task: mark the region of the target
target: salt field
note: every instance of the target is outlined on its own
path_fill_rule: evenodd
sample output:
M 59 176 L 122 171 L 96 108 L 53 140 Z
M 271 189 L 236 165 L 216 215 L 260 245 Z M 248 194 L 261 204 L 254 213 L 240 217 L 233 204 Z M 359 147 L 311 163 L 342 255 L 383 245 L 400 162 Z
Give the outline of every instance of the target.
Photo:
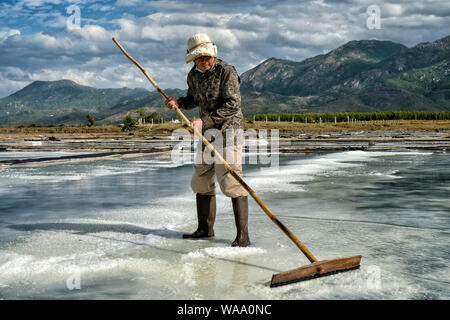
M 272 274 L 306 265 L 310 262 L 270 220 L 251 198 L 250 205 L 249 229 L 252 246 L 245 248 L 231 248 L 235 230 L 231 201 L 218 191 L 215 237 L 207 240 L 182 240 L 181 234 L 196 229 L 195 197 L 189 187 L 193 166 L 192 161 L 172 162 L 170 154 L 31 167 L 3 168 L 0 174 L 0 299 L 299 299 L 450 299 L 449 237 L 450 233 L 450 158 L 446 152 L 411 150 L 407 151 L 348 151 L 302 156 L 280 156 L 278 167 L 245 164 L 244 179 L 258 194 L 284 224 L 288 226 L 319 259 L 329 259 L 359 254 L 363 256 L 359 270 L 275 288 L 269 286 Z M 14 154 L 0 153 L 4 159 L 12 159 Z M 49 152 L 48 156 L 64 155 L 57 152 Z M 34 156 L 20 153 L 15 158 Z

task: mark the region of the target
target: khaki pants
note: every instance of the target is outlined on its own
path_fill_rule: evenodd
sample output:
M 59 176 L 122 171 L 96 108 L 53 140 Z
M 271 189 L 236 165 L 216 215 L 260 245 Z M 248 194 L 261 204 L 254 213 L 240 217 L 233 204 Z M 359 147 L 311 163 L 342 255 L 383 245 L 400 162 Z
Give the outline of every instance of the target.
M 194 193 L 198 193 L 204 195 L 214 195 L 216 194 L 214 177 L 216 177 L 222 192 L 228 197 L 234 198 L 242 196 L 247 196 L 247 192 L 236 180 L 229 172 L 218 158 L 214 163 L 209 163 L 202 157 L 201 161 L 197 158 L 201 153 L 199 152 L 196 156 L 196 160 L 194 166 L 194 173 L 191 180 L 191 187 Z M 222 155 L 236 173 L 242 177 L 242 169 L 241 154 L 242 147 L 234 146 L 223 148 L 223 153 Z M 209 152 L 209 148 L 205 147 L 208 151 L 205 152 Z

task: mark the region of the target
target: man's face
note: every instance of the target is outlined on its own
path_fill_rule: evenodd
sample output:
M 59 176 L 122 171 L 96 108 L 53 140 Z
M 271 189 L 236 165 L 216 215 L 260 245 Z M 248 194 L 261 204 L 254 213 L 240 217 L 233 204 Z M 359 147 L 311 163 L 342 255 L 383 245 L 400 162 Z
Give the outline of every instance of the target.
M 196 63 L 197 68 L 204 72 L 209 71 L 212 66 L 214 62 L 214 57 L 208 56 L 200 56 L 194 60 L 195 65 Z

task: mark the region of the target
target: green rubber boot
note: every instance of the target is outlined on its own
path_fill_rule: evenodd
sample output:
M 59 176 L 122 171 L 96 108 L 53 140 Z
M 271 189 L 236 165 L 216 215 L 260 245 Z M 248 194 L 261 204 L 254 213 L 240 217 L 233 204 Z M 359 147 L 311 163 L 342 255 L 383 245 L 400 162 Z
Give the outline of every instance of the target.
M 246 247 L 250 245 L 250 242 L 248 232 L 248 196 L 240 196 L 242 197 L 232 198 L 232 202 L 235 219 L 236 226 L 237 230 L 237 235 L 235 240 L 233 241 L 232 246 Z
M 194 233 L 190 234 L 183 234 L 183 239 L 198 239 L 212 237 L 214 236 L 214 232 L 213 228 L 215 220 L 216 214 L 216 195 L 205 195 L 197 194 L 196 197 L 197 212 L 198 224 L 198 228 Z

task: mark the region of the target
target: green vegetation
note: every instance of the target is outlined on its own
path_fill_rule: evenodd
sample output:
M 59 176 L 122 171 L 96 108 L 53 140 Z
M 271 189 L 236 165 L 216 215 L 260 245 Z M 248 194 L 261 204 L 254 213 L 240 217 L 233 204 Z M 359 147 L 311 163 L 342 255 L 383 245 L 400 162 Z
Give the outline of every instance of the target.
M 89 113 L 87 117 L 88 121 L 88 127 L 95 126 L 95 121 L 94 117 L 90 114 Z
M 272 121 L 265 122 L 265 121 L 250 121 L 245 123 L 245 130 L 251 129 L 258 130 L 263 129 L 268 130 L 277 129 L 281 132 L 288 133 L 330 133 L 382 131 L 404 131 L 408 132 L 419 131 L 438 131 L 443 132 L 443 138 L 450 138 L 450 120 L 390 120 L 342 122 L 317 122 L 308 122 Z M 12 127 L 0 127 L 0 134 L 23 135 L 29 135 L 33 136 L 40 135 L 82 135 L 86 134 L 91 135 L 113 134 L 118 135 L 129 135 L 129 132 L 123 132 L 120 126 L 96 126 L 88 127 L 87 125 L 65 126 L 66 125 L 42 127 L 37 125 L 26 127 L 22 126 Z M 179 129 L 184 127 L 183 123 L 173 123 L 170 122 L 154 124 L 136 125 L 132 131 L 135 135 L 146 136 L 156 134 L 170 135 L 173 130 Z
M 160 115 L 156 112 L 152 112 L 152 113 L 147 115 L 145 118 L 146 123 L 151 123 L 153 119 L 153 122 L 158 123 L 161 119 Z
M 324 113 L 278 113 L 258 114 L 254 116 L 249 116 L 244 119 L 247 121 L 277 121 L 286 122 L 290 121 L 306 123 L 315 122 L 341 122 L 364 121 L 389 120 L 450 120 L 450 111 L 431 112 L 427 111 L 384 111 L 382 112 L 346 112 Z
M 142 108 L 137 109 L 136 112 L 140 119 L 142 119 L 144 123 L 152 123 L 152 120 L 154 123 L 158 123 L 161 119 L 160 115 L 156 112 L 147 113 L 145 108 L 142 107 Z
M 123 124 L 122 131 L 131 131 L 135 129 L 137 125 L 138 122 L 137 119 L 136 119 L 129 114 L 123 118 Z

